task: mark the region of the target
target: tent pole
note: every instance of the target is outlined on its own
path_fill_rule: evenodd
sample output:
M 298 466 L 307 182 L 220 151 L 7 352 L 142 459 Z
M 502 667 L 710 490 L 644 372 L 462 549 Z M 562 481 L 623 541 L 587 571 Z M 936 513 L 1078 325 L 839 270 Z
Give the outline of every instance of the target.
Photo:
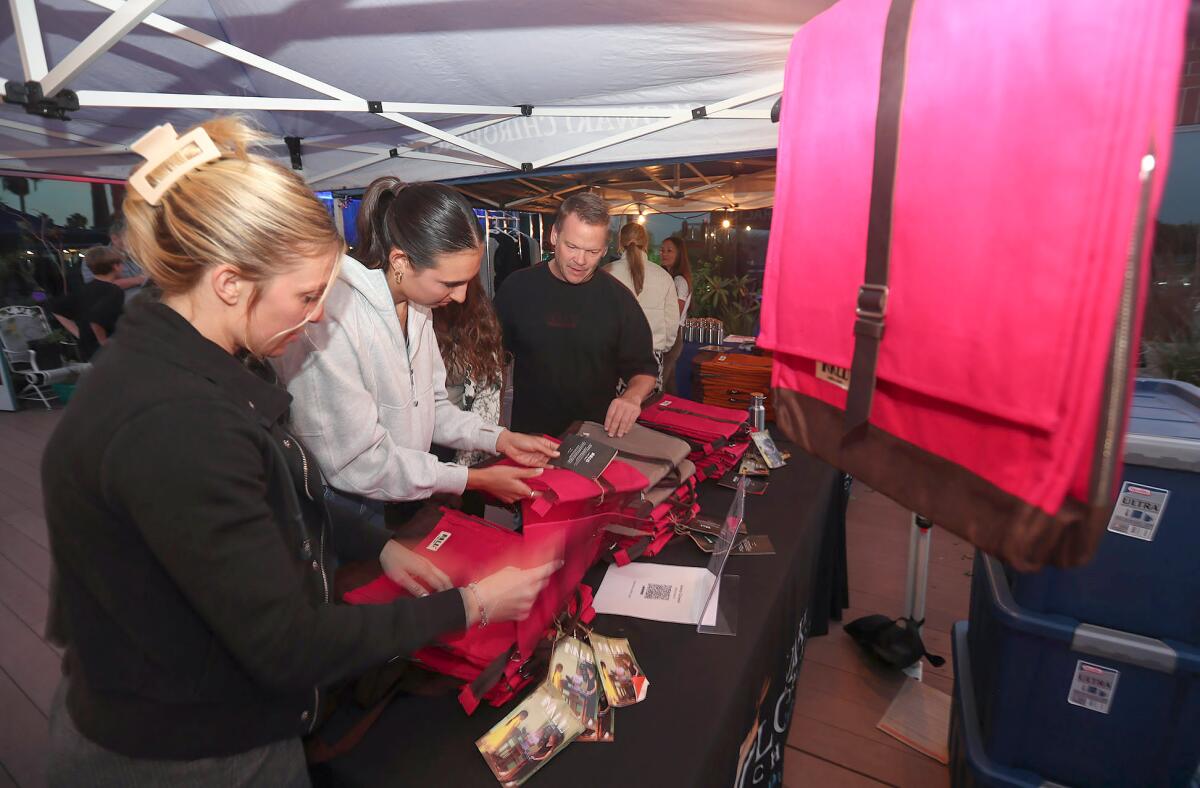
M 390 157 L 390 150 L 375 153 L 367 158 L 353 162 L 308 178 L 308 183 L 318 183 L 324 180 L 371 165 Z M 404 157 L 412 153 L 436 143 L 438 139 L 427 137 L 409 146 L 396 148 L 398 157 Z M 463 134 L 501 122 L 506 118 L 499 118 L 485 121 L 462 125 L 451 129 L 451 133 Z M 355 148 L 346 148 L 352 150 Z
M 48 70 L 36 7 L 35 0 L 9 0 L 10 8 L 21 59 L 25 81 L 39 81 L 44 78 Z
M 307 76 L 249 52 L 196 31 L 164 17 L 148 13 L 141 18 L 157 29 L 190 42 L 234 60 L 259 68 L 279 77 L 324 94 L 340 101 L 361 102 L 365 104 L 366 100 L 353 94 Z M 383 112 L 379 115 L 398 124 L 420 131 L 456 146 L 481 155 L 515 169 L 521 169 L 519 162 L 396 112 Z M 118 0 L 85 0 L 95 5 L 115 10 L 114 16 L 133 4 L 153 2 L 156 7 L 166 0 L 129 0 L 123 4 Z M 519 109 L 503 106 L 502 111 L 510 114 L 519 113 Z
M 640 119 L 665 119 L 674 117 L 682 111 L 677 108 L 640 107 L 634 106 L 588 107 L 534 106 L 531 116 L 546 117 L 586 117 Z M 770 119 L 770 109 L 723 109 L 710 112 L 709 116 L 721 119 Z
M 487 205 L 489 205 L 495 208 L 499 208 L 499 203 L 459 186 L 454 187 L 455 188 L 462 193 Z
M 44 95 L 53 96 L 84 69 L 112 47 L 126 34 L 166 1 L 164 0 L 127 0 L 53 68 L 41 81 Z
M 909 546 L 906 584 L 905 617 L 915 622 L 918 636 L 922 634 L 925 615 L 932 528 L 933 522 L 913 512 Z M 922 660 L 918 661 L 904 671 L 911 677 L 921 681 L 922 675 Z
M 545 194 L 541 194 L 531 197 L 511 202 L 507 204 L 509 208 L 514 208 L 547 197 L 557 197 L 579 189 L 586 188 L 587 184 L 577 184 L 572 186 Z
M 77 134 L 57 131 L 32 124 L 0 118 L 0 127 L 4 127 L 48 137 L 84 143 L 90 145 L 102 147 L 108 146 L 113 143 L 100 141 Z
M 675 127 L 707 115 L 756 101 L 782 92 L 782 82 L 778 81 L 766 86 L 713 104 L 691 110 L 684 110 L 674 114 L 668 118 L 654 122 L 551 156 L 531 162 L 535 170 L 561 162 L 653 133 Z M 704 110 L 704 115 L 696 115 L 698 110 Z
M 690 162 L 685 164 L 691 171 L 704 181 L 706 185 L 716 189 L 718 192 L 726 201 L 727 206 L 732 206 L 733 202 L 725 192 L 713 181 L 704 175 Z M 695 189 L 687 192 L 689 195 L 703 190 L 701 189 Z M 731 176 L 728 180 L 732 180 Z
M 61 158 L 91 156 L 130 155 L 130 149 L 124 145 L 111 145 L 102 147 L 78 148 L 65 148 L 53 149 L 43 148 L 0 153 L 0 160 L 28 160 L 48 158 Z

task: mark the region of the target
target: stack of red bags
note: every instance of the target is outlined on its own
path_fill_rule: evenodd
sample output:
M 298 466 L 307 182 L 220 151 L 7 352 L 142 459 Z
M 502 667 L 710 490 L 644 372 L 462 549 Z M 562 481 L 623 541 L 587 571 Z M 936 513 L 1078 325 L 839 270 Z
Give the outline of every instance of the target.
M 696 466 L 696 480 L 717 479 L 739 465 L 750 443 L 749 415 L 746 411 L 704 404 L 671 395 L 664 395 L 651 400 L 643 408 L 639 423 L 652 429 L 676 436 L 687 441 L 692 448 L 688 458 Z
M 605 536 L 600 518 L 585 518 L 569 524 L 531 525 L 521 535 L 493 523 L 444 507 L 428 536 L 413 550 L 446 572 L 456 587 L 464 587 L 510 565 L 525 569 L 557 559 L 565 562 L 545 586 L 526 621 L 495 623 L 450 634 L 415 653 L 413 659 L 430 670 L 465 681 L 458 699 L 469 715 L 483 699 L 496 707 L 508 702 L 540 672 L 539 658 L 557 633 L 556 618 L 563 616 L 586 624 L 594 615 L 591 589 L 580 581 L 596 560 Z M 348 604 L 384 604 L 409 593 L 382 574 L 374 580 L 343 595 Z

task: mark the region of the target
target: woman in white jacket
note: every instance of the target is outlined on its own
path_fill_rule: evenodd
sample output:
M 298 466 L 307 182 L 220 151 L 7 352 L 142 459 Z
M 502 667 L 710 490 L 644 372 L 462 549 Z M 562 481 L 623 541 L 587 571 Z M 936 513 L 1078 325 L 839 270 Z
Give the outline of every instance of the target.
M 623 255 L 604 269 L 631 290 L 645 313 L 653 335 L 653 349 L 660 366 L 659 379 L 661 389 L 662 373 L 661 367 L 664 354 L 672 348 L 678 335 L 679 315 L 679 306 L 675 284 L 670 274 L 659 266 L 648 261 L 647 252 L 649 241 L 648 233 L 643 225 L 631 222 L 622 226 L 617 240 Z
M 557 450 L 551 440 L 504 430 L 454 406 L 446 397 L 445 370 L 434 331 L 431 310 L 466 297 L 468 283 L 478 274 L 483 248 L 482 232 L 469 204 L 452 188 L 432 182 L 407 185 L 394 178 L 380 178 L 367 187 L 359 216 L 357 259 L 346 258 L 325 302 L 325 320 L 307 329 L 307 341 L 296 343 L 276 366 L 293 397 L 291 417 L 296 434 L 309 448 L 329 482 L 331 503 L 354 506 L 365 516 L 382 519 L 384 502 L 423 500 L 436 493 L 459 493 L 476 488 L 508 503 L 534 494 L 522 480 L 536 475 Z M 477 469 L 440 461 L 429 451 L 433 443 L 451 448 L 502 453 L 526 467 L 498 466 Z

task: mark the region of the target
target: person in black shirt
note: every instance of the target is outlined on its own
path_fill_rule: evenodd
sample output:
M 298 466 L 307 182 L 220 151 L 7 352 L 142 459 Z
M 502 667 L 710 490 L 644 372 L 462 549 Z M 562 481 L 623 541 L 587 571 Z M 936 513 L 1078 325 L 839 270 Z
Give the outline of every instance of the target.
M 619 281 L 596 269 L 608 246 L 609 220 L 607 207 L 598 196 L 587 193 L 570 196 L 560 207 L 550 238 L 555 257 L 548 263 L 512 273 L 499 291 L 495 304 L 503 329 L 505 346 L 514 356 L 512 430 L 557 435 L 578 419 L 603 423 L 609 435 L 623 436 L 637 420 L 643 400 L 653 392 L 657 371 L 649 325 L 635 297 Z M 623 395 L 616 396 L 617 384 L 622 378 L 629 384 Z
M 124 291 L 116 282 L 122 277 L 123 256 L 113 248 L 105 246 L 88 249 L 83 261 L 93 275 L 93 279 L 82 286 L 52 301 L 47 309 L 63 327 L 79 340 L 79 350 L 84 361 L 89 360 L 114 332 L 124 307 Z

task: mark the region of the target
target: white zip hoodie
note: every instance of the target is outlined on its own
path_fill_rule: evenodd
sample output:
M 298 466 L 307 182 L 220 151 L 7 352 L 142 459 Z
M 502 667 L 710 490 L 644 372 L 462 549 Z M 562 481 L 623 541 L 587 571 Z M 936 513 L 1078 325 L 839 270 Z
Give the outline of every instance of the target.
M 408 353 L 384 270 L 369 269 L 347 256 L 326 300 L 324 320 L 311 325 L 275 364 L 293 399 L 291 418 L 294 431 L 314 454 L 331 487 L 380 501 L 421 500 L 439 492 L 462 494 L 467 483 L 467 467 L 441 462 L 428 451 L 433 443 L 455 449 L 494 452 L 502 429 L 454 406 L 447 400 L 444 365 L 436 340 L 430 308 L 409 304 L 407 316 Z

